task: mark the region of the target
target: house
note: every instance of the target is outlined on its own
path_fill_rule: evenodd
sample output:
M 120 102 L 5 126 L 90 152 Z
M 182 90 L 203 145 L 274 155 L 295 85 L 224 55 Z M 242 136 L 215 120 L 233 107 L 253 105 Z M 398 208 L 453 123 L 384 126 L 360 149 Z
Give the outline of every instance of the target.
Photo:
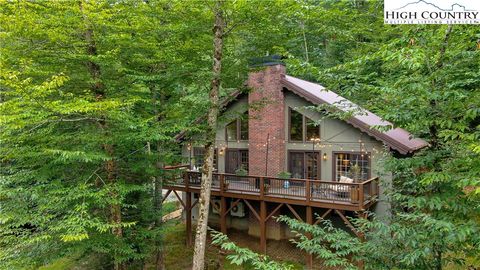
M 287 214 L 312 224 L 316 222 L 315 214 L 324 217 L 335 216 L 356 232 L 345 216 L 351 215 L 364 216 L 365 211 L 374 211 L 380 215 L 388 213 L 388 205 L 382 201 L 382 191 L 378 180 L 388 182 L 389 174 L 382 174 L 380 159 L 383 154 L 393 152 L 399 155 L 408 155 L 428 145 L 425 141 L 414 137 L 408 132 L 400 128 L 392 128 L 384 132 L 374 127 L 393 125 L 371 112 L 367 111 L 320 85 L 287 75 L 283 63 L 272 61 L 250 73 L 247 82 L 249 93 L 236 92 L 225 102 L 223 114 L 227 120 L 220 124 L 216 134 L 215 169 L 212 190 L 211 222 L 225 232 L 230 228 L 248 231 L 251 235 L 259 236 L 261 250 L 266 251 L 267 239 L 282 239 L 290 236 L 289 229 L 275 222 L 272 217 L 281 214 Z M 170 192 L 184 191 L 182 202 L 185 207 L 187 227 L 191 231 L 191 219 L 195 219 L 198 194 L 200 189 L 201 173 L 196 171 L 201 166 L 204 152 L 203 147 L 182 133 L 176 138 L 184 143 L 183 153 L 191 169 L 180 179 L 165 186 Z M 325 116 L 326 111 L 333 111 L 347 113 L 345 121 Z M 321 110 L 316 110 L 317 106 L 322 105 Z

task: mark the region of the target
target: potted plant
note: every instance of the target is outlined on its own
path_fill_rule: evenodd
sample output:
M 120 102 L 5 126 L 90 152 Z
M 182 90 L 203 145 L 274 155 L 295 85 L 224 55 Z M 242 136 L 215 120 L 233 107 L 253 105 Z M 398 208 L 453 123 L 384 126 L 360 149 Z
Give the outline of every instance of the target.
M 244 180 L 248 178 L 242 178 L 248 176 L 248 172 L 244 167 L 242 164 L 240 167 L 235 170 L 235 174 L 237 177 L 238 175 L 240 179 L 238 180 Z M 225 185 L 225 188 L 228 188 L 227 182 Z
M 358 181 L 360 179 L 361 173 L 361 169 L 359 165 L 358 164 L 354 164 L 356 165 L 351 166 L 350 170 L 351 176 L 355 181 Z
M 285 179 L 286 180 L 291 178 L 291 173 L 287 172 L 283 171 L 285 172 L 282 172 L 278 173 L 277 177 L 281 179 Z
M 236 176 L 240 176 L 244 177 L 248 175 L 248 171 L 242 166 L 239 167 L 239 168 L 235 170 L 235 174 Z
M 268 193 L 270 186 L 270 184 L 266 183 L 264 183 L 264 193 Z
M 289 181 L 287 180 L 291 178 L 291 173 L 287 172 L 281 172 L 279 173 L 278 173 L 277 177 L 281 179 L 285 180 L 283 184 L 283 187 L 286 189 L 288 189 L 290 185 Z

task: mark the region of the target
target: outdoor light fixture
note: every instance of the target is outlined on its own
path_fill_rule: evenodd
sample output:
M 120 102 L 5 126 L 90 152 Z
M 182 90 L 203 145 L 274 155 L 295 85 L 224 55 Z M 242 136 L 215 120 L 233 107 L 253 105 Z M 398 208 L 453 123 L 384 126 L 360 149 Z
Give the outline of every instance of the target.
M 326 161 L 327 159 L 327 155 L 325 152 L 323 155 L 323 160 Z
M 223 147 L 219 149 L 219 155 L 222 156 L 225 154 L 225 147 L 224 149 Z

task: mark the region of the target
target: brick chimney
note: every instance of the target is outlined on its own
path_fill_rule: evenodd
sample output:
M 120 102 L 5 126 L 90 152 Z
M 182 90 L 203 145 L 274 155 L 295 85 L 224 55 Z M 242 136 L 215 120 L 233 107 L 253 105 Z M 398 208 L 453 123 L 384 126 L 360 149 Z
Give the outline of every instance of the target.
M 249 94 L 248 100 L 249 106 L 249 174 L 252 175 L 276 177 L 279 172 L 285 171 L 285 104 L 284 95 L 280 81 L 285 75 L 285 67 L 282 63 L 276 62 L 269 62 L 269 63 L 257 65 L 257 70 L 250 72 L 247 84 L 252 90 Z M 267 144 L 267 137 L 270 138 Z

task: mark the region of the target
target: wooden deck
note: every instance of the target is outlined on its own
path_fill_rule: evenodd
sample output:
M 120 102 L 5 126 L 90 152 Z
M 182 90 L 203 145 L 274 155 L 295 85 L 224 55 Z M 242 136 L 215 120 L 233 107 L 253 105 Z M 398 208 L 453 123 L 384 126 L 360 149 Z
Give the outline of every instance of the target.
M 212 195 L 217 196 L 251 200 L 290 204 L 332 209 L 354 211 L 365 211 L 375 203 L 379 193 L 378 177 L 373 178 L 363 182 L 357 183 L 345 183 L 307 179 L 282 179 L 273 177 L 255 176 L 240 176 L 232 174 L 218 173 L 213 173 Z M 164 189 L 188 192 L 199 193 L 201 184 L 201 172 L 185 171 L 182 176 L 172 177 L 171 180 L 164 183 Z
M 227 234 L 228 229 L 226 217 L 235 206 L 241 202 L 245 203 L 253 216 L 258 221 L 260 234 L 260 250 L 266 254 L 267 248 L 267 223 L 282 207 L 286 207 L 293 215 L 297 219 L 308 224 L 315 225 L 332 213 L 336 213 L 344 222 L 359 238 L 364 239 L 363 234 L 355 228 L 345 215 L 345 211 L 354 211 L 360 218 L 367 218 L 365 211 L 375 203 L 379 193 L 378 178 L 376 177 L 360 183 L 345 183 L 306 179 L 284 179 L 262 176 L 243 176 L 221 173 L 214 173 L 211 194 L 220 198 L 220 206 L 210 205 L 217 210 L 220 216 L 220 225 L 222 233 Z M 199 199 L 192 201 L 191 193 L 200 193 L 201 185 L 201 173 L 192 171 L 177 171 L 186 166 L 171 166 L 164 171 L 169 175 L 165 175 L 168 180 L 164 182 L 163 188 L 168 190 L 167 194 L 174 193 L 182 205 L 185 212 L 186 234 L 186 243 L 189 248 L 192 244 L 192 210 L 199 201 Z M 306 268 L 311 269 L 313 262 L 313 255 L 306 253 Z M 296 211 L 292 205 L 305 206 L 304 214 Z M 182 198 L 176 191 L 183 191 L 187 195 Z M 257 201 L 256 207 L 252 205 L 252 201 Z M 322 218 L 315 220 L 316 215 Z

